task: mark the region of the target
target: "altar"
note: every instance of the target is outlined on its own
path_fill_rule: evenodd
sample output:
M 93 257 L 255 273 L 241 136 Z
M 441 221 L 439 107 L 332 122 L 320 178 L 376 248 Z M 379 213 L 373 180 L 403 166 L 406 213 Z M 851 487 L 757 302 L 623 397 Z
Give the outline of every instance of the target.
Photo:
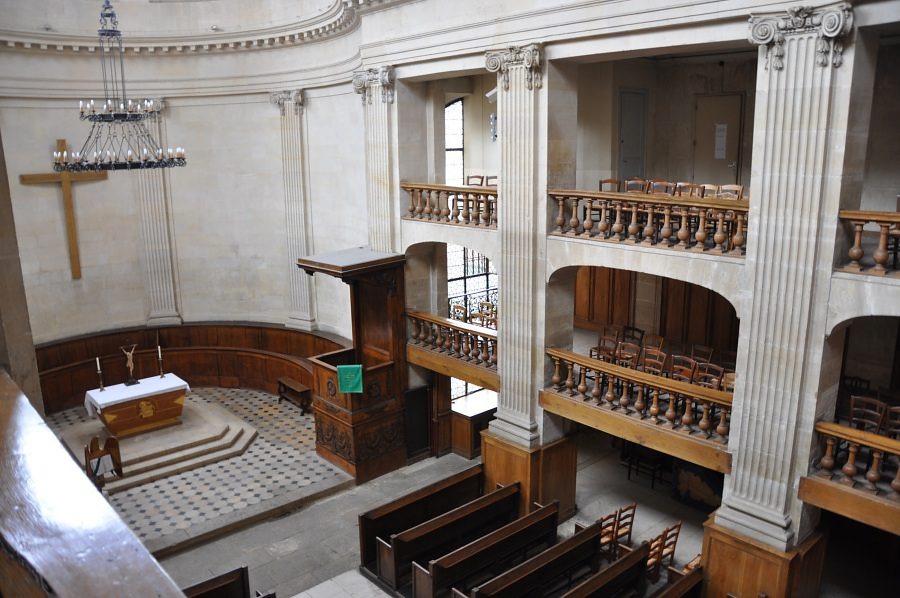
M 84 405 L 89 416 L 99 418 L 111 434 L 121 438 L 180 423 L 186 392 L 190 391 L 189 385 L 176 375 L 169 373 L 163 377 L 155 376 L 141 379 L 138 384 L 131 385 L 119 384 L 99 389 L 93 389 L 86 392 Z

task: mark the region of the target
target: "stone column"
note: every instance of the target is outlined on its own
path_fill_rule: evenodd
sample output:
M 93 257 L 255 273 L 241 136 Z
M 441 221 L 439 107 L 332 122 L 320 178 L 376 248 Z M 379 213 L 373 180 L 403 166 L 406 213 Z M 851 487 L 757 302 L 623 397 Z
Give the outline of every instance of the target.
M 538 209 L 542 195 L 537 187 L 538 171 L 538 116 L 539 95 L 542 84 L 542 48 L 538 43 L 486 54 L 486 69 L 497 74 L 498 84 L 497 105 L 500 152 L 500 166 L 498 183 L 498 228 L 501 252 L 499 282 L 498 370 L 502 379 L 496 418 L 490 425 L 490 431 L 522 446 L 533 447 L 539 443 L 539 433 L 535 415 L 537 391 L 534 373 L 543 370 L 543 362 L 536 361 L 534 346 L 536 325 L 535 296 L 538 291 L 543 294 L 542 280 L 538 280 L 534 267 L 538 256 Z
M 716 515 L 716 524 L 781 550 L 787 550 L 801 540 L 797 520 L 796 483 L 806 472 L 806 456 L 812 433 L 817 373 L 821 363 L 829 279 L 831 274 L 842 178 L 845 173 L 844 154 L 853 64 L 851 47 L 847 49 L 848 64 L 843 66 L 845 37 L 852 29 L 852 11 L 848 4 L 818 9 L 803 7 L 791 9 L 785 15 L 752 17 L 750 40 L 760 46 L 752 159 L 750 233 L 746 263 L 746 281 L 751 297 L 748 315 L 741 323 L 736 401 L 731 424 L 732 473 L 726 479 L 723 503 Z
M 290 308 L 285 323 L 287 327 L 314 331 L 316 317 L 313 278 L 305 274 L 296 264 L 297 258 L 312 253 L 310 226 L 308 215 L 311 211 L 307 189 L 308 179 L 306 172 L 306 143 L 304 123 L 304 103 L 302 90 L 292 90 L 271 93 L 271 101 L 280 109 L 281 119 L 282 160 L 283 172 L 287 258 L 284 264 L 289 276 Z
M 140 212 L 140 231 L 143 249 L 142 258 L 145 273 L 149 310 L 147 324 L 152 327 L 182 323 L 180 311 L 174 252 L 170 183 L 167 171 L 163 169 L 142 169 L 137 172 L 138 199 Z M 159 111 L 146 123 L 163 145 L 165 137 L 163 123 Z M 163 100 L 158 100 L 163 110 L 164 106 Z
M 365 112 L 367 204 L 368 210 L 368 243 L 370 248 L 380 251 L 395 251 L 395 219 L 393 198 L 395 185 L 392 158 L 392 141 L 394 137 L 394 130 L 392 116 L 392 105 L 394 101 L 394 74 L 392 66 L 383 66 L 378 69 L 371 69 L 355 72 L 352 80 L 354 88 L 361 96 Z

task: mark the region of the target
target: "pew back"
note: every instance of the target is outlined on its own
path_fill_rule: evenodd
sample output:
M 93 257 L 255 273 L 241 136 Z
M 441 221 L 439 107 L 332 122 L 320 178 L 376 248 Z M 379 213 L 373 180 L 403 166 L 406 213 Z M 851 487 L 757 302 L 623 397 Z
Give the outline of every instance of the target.
M 375 572 L 376 550 L 376 537 L 385 538 L 421 523 L 481 496 L 483 479 L 482 466 L 478 465 L 408 494 L 364 513 L 358 515 L 361 565 Z
M 518 515 L 520 485 L 515 482 L 399 533 L 390 536 L 390 542 L 376 538 L 378 576 L 396 590 L 410 569 L 412 560 L 425 561 L 455 549 L 514 520 Z
M 576 572 L 586 567 L 593 572 L 599 568 L 600 558 L 601 528 L 599 524 L 595 523 L 561 542 L 489 581 L 471 590 L 471 598 L 485 597 L 508 598 L 523 596 L 539 596 L 558 585 L 558 581 L 565 576 L 571 579 Z
M 668 583 L 652 595 L 652 598 L 700 598 L 702 595 L 702 567 L 697 567 L 686 573 L 682 572 L 670 567 L 668 577 Z
M 413 563 L 413 595 L 417 598 L 430 598 L 458 583 L 486 573 L 493 568 L 509 563 L 517 555 L 524 555 L 540 547 L 547 547 L 556 543 L 558 520 L 558 500 L 553 502 L 435 560 L 429 561 L 427 569 L 418 563 Z
M 617 596 L 627 590 L 633 590 L 638 595 L 642 595 L 646 586 L 646 564 L 650 551 L 649 543 L 643 542 L 641 546 L 625 554 L 613 562 L 610 566 L 596 574 L 589 577 L 566 593 L 562 598 L 603 598 Z
M 250 598 L 249 575 L 247 565 L 238 568 L 191 586 L 183 590 L 186 597 L 191 598 Z

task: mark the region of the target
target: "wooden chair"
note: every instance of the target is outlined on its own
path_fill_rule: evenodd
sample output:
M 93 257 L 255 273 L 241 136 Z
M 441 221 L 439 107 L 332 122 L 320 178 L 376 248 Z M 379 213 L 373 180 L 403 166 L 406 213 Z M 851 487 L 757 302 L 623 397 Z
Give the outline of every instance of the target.
M 492 316 L 483 318 L 483 326 L 489 328 L 496 330 L 497 328 L 497 316 Z
M 632 177 L 634 178 L 627 179 L 624 184 L 624 191 L 627 193 L 646 193 L 649 184 L 647 180 L 639 177 Z
M 642 329 L 632 326 L 625 326 L 623 330 L 622 340 L 625 340 L 640 345 L 643 343 L 644 332 Z
M 617 524 L 619 511 L 617 510 L 596 520 L 600 524 L 601 534 L 601 552 L 608 562 L 614 561 L 618 556 L 618 529 Z
M 120 453 L 118 438 L 114 436 L 108 437 L 101 446 L 99 436 L 94 436 L 84 448 L 84 454 L 85 472 L 97 489 L 101 489 L 108 483 L 124 477 Z
M 487 301 L 483 301 L 479 303 L 479 311 L 470 314 L 469 319 L 470 322 L 476 322 L 482 326 L 486 326 L 485 321 L 489 318 L 496 318 L 496 307 L 494 303 Z
M 450 315 L 451 319 L 467 322 L 469 318 L 468 309 L 463 305 L 452 305 Z
M 646 346 L 643 347 L 643 355 L 640 366 L 643 371 L 659 376 L 665 375 L 667 358 L 668 358 L 666 353 L 658 349 Z
M 613 336 L 601 335 L 598 340 L 598 345 L 590 349 L 590 357 L 611 363 L 615 361 L 619 341 Z
M 674 195 L 679 196 L 695 197 L 700 198 L 704 197 L 706 189 L 703 185 L 696 184 L 688 182 L 680 182 L 676 183 Z
M 647 578 L 654 583 L 659 580 L 661 568 L 671 566 L 674 560 L 674 556 L 682 523 L 680 521 L 671 527 L 665 529 L 658 537 L 651 541 L 650 546 L 650 552 L 647 564 Z
M 498 183 L 498 175 L 486 175 L 484 181 L 484 186 L 491 186 L 496 187 Z
M 727 185 L 720 185 L 716 193 L 716 198 L 741 200 L 743 197 L 743 185 L 733 184 Z
M 639 364 L 642 348 L 638 344 L 627 341 L 620 341 L 617 346 L 615 354 L 615 364 L 621 366 L 636 369 Z
M 633 525 L 636 509 L 636 502 L 619 509 L 616 514 L 616 535 L 618 542 L 630 545 L 632 538 Z
M 722 390 L 728 392 L 734 392 L 735 385 L 736 373 L 734 372 L 726 372 L 723 377 L 722 384 Z
M 468 175 L 466 178 L 466 186 L 484 186 L 484 175 Z
M 715 197 L 717 194 L 719 189 L 719 185 L 715 184 L 707 183 L 699 185 L 704 188 L 704 192 L 703 197 Z
M 693 383 L 697 372 L 697 362 L 692 358 L 682 355 L 673 355 L 671 360 L 670 377 L 673 379 L 689 383 Z
M 887 410 L 887 406 L 884 402 L 874 398 L 854 395 L 849 398 L 851 403 L 850 418 L 852 427 L 876 434 L 880 433 L 886 417 Z
M 869 380 L 856 376 L 842 376 L 841 383 L 838 391 L 838 395 L 834 418 L 835 423 L 844 422 L 849 422 L 850 418 L 850 396 L 874 396 L 876 394 L 872 388 Z
M 712 347 L 699 344 L 693 344 L 691 351 L 691 358 L 698 362 L 704 362 L 708 363 L 711 362 L 714 350 Z
M 644 348 L 650 348 L 658 350 L 662 350 L 664 343 L 664 339 L 661 335 L 653 334 L 645 334 L 641 343 Z
M 900 406 L 893 406 L 895 407 L 890 407 L 886 413 L 885 420 L 883 427 L 883 434 L 896 440 L 900 440 Z
M 694 379 L 695 384 L 708 388 L 717 390 L 722 388 L 724 376 L 724 368 L 715 364 L 704 362 L 697 363 L 697 370 Z
M 612 178 L 608 178 L 606 179 L 600 179 L 598 187 L 600 191 L 604 191 L 619 192 L 620 188 L 620 180 Z
M 651 179 L 647 185 L 647 193 L 656 193 L 668 195 L 675 195 L 676 183 L 659 179 Z

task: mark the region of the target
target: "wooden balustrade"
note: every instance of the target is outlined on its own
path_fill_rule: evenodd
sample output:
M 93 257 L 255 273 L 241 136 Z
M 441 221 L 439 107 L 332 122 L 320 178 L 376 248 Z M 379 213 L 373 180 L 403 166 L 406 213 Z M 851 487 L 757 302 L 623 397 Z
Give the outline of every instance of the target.
M 817 465 L 813 468 L 815 475 L 836 481 L 852 488 L 861 488 L 879 496 L 883 496 L 900 502 L 900 440 L 838 424 L 822 421 L 816 423 L 815 430 L 824 442 L 824 452 Z M 844 461 L 837 471 L 838 461 Z
M 848 261 L 842 268 L 847 271 L 878 275 L 888 275 L 900 277 L 900 267 L 898 251 L 900 247 L 900 212 L 887 212 L 843 210 L 838 213 L 841 220 L 851 225 L 853 233 L 853 241 L 848 253 Z M 867 259 L 865 250 L 864 227 L 871 222 L 879 228 L 877 245 L 871 253 L 871 262 Z
M 732 393 L 707 388 L 608 363 L 566 350 L 549 348 L 545 352 L 554 364 L 550 390 L 578 400 L 592 403 L 659 426 L 727 445 L 732 401 Z
M 411 327 L 409 342 L 468 363 L 493 370 L 497 369 L 497 330 L 427 313 L 409 310 L 407 314 Z
M 557 209 L 556 226 L 551 234 L 600 241 L 649 245 L 698 252 L 706 251 L 734 256 L 745 255 L 749 206 L 748 201 L 718 198 L 675 197 L 670 195 L 550 189 L 547 194 Z
M 419 183 L 402 183 L 400 187 L 409 193 L 408 214 L 403 218 L 451 224 L 492 228 L 497 226 L 497 187 L 463 186 L 454 186 Z

